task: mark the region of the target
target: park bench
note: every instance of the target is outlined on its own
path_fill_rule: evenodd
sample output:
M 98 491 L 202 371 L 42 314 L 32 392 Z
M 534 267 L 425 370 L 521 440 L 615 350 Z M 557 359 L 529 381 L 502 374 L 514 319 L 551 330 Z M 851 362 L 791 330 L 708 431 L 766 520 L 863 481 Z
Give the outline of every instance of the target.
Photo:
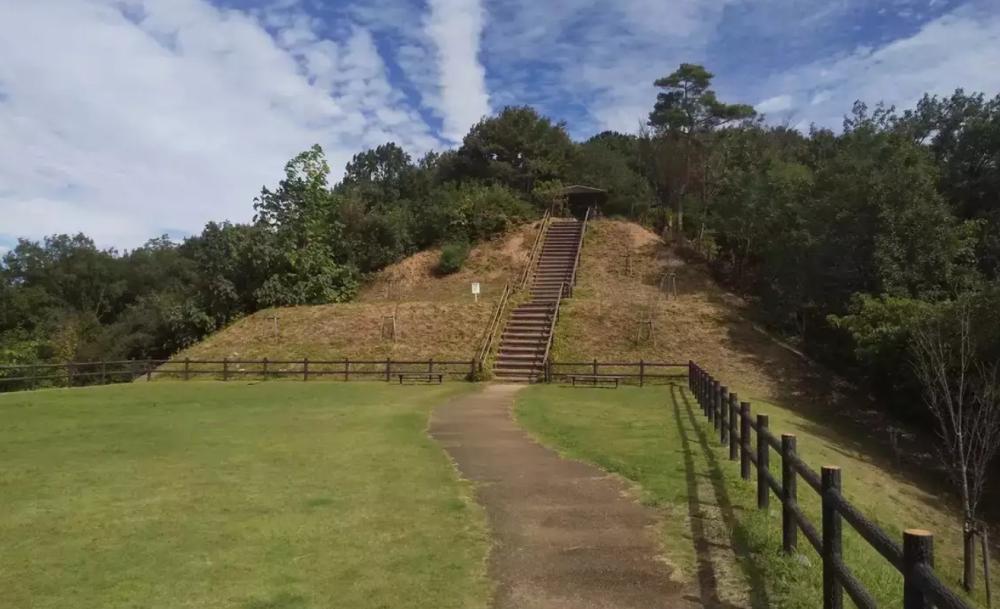
M 443 380 L 443 373 L 416 372 L 410 373 L 398 373 L 399 384 L 403 384 L 404 380 L 420 381 L 424 381 L 428 383 L 436 382 L 437 384 L 441 384 Z
M 591 386 L 596 387 L 601 385 L 618 387 L 622 377 L 610 375 L 576 374 L 574 375 L 570 375 L 572 386 L 576 387 L 579 380 L 582 384 L 587 383 Z

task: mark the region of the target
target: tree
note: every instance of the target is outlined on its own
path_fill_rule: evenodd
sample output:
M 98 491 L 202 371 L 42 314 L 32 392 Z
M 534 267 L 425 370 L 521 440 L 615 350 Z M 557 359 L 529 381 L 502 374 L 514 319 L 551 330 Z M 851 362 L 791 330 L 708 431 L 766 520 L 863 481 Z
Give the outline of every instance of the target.
M 727 104 L 719 101 L 715 92 L 709 88 L 714 75 L 701 65 L 683 63 L 674 73 L 654 81 L 654 85 L 661 90 L 647 122 L 661 138 L 667 138 L 678 143 L 681 151 L 682 165 L 677 175 L 668 178 L 667 196 L 675 211 L 678 231 L 683 235 L 683 199 L 689 186 L 692 167 L 702 150 L 701 139 L 703 135 L 732 122 L 751 118 L 757 114 L 752 107 L 744 104 Z
M 345 174 L 340 185 L 340 189 L 354 192 L 370 207 L 378 205 L 386 206 L 400 200 L 413 197 L 416 184 L 416 169 L 413 165 L 410 156 L 401 148 L 392 141 L 377 147 L 355 155 L 346 166 Z
M 942 459 L 961 500 L 964 537 L 964 588 L 971 591 L 974 586 L 975 538 L 981 528 L 978 519 L 978 510 L 989 471 L 988 467 L 1000 447 L 1000 363 L 987 364 L 978 357 L 974 336 L 972 309 L 968 302 L 959 302 L 944 315 L 918 328 L 913 341 L 915 371 L 923 387 L 925 404 L 936 422 Z
M 564 178 L 573 158 L 574 148 L 563 123 L 554 123 L 528 106 L 510 106 L 505 108 L 496 116 L 483 119 L 471 128 L 458 152 L 458 163 L 451 169 L 459 175 L 452 174 L 452 178 L 473 178 L 501 184 L 524 194 L 530 193 L 537 182 Z

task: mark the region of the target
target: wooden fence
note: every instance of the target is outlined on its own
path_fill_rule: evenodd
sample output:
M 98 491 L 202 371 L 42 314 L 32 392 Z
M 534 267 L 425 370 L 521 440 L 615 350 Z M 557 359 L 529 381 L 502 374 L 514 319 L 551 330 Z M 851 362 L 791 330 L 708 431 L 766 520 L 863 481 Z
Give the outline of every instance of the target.
M 313 379 L 342 380 L 396 380 L 399 374 L 441 374 L 443 379 L 467 379 L 476 369 L 476 360 L 394 360 L 390 358 L 376 360 L 346 358 L 335 360 L 273 360 L 266 358 L 260 360 L 224 359 L 217 360 L 185 359 L 161 360 L 133 360 L 98 362 L 74 362 L 63 364 L 0 365 L 0 392 L 45 387 L 70 387 L 128 382 L 143 378 L 147 380 L 160 379 L 190 380 L 199 378 L 221 380 L 290 378 L 305 381 Z
M 752 418 L 750 404 L 739 400 L 738 396 L 694 363 L 689 362 L 688 384 L 704 414 L 713 425 L 722 444 L 729 446 L 729 459 L 739 462 L 743 480 L 751 480 L 751 467 L 756 469 L 757 507 L 767 510 L 772 492 L 779 498 L 782 508 L 782 542 L 785 553 L 795 553 L 799 530 L 822 559 L 824 609 L 842 609 L 845 590 L 858 609 L 872 609 L 877 607 L 872 596 L 844 562 L 842 554 L 842 529 L 844 520 L 876 551 L 901 573 L 904 581 L 903 609 L 973 609 L 970 605 L 948 588 L 933 570 L 933 535 L 927 531 L 912 528 L 904 532 L 902 547 L 851 504 L 841 493 L 841 469 L 825 465 L 817 475 L 796 453 L 796 436 L 784 433 L 779 441 L 769 430 L 767 415 L 759 414 Z M 821 497 L 822 522 L 819 528 L 809 521 L 798 505 L 797 489 L 799 477 Z M 770 470 L 770 454 L 772 447 L 781 457 L 781 481 L 777 480 Z
M 547 382 L 567 381 L 573 375 L 583 375 L 610 378 L 619 377 L 623 383 L 643 386 L 647 384 L 665 384 L 685 378 L 688 374 L 689 364 L 683 363 L 647 362 L 643 360 L 632 362 L 600 361 L 594 359 L 590 361 L 566 362 L 548 361 L 544 375 Z

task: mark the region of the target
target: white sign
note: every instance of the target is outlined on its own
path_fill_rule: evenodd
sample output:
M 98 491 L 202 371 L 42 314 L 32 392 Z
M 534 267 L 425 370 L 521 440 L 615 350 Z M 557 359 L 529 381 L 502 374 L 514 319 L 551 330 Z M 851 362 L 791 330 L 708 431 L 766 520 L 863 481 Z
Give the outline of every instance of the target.
M 471 284 L 471 288 L 472 294 L 476 295 L 480 294 L 480 283 L 478 282 L 474 282 Z

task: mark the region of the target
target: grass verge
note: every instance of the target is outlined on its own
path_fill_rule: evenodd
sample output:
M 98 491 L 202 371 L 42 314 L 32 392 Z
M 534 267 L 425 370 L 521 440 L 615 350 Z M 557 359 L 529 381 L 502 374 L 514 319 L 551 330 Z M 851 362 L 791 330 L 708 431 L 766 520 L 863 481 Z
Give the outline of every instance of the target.
M 442 451 L 425 433 L 430 408 L 473 386 L 460 384 L 402 389 L 388 384 L 167 382 L 0 395 L 0 582 L 5 606 L 45 608 L 231 608 L 248 609 L 486 607 L 490 590 L 484 570 L 488 546 L 484 516 Z
M 635 482 L 641 487 L 644 500 L 664 511 L 663 540 L 667 557 L 705 606 L 813 608 L 821 605 L 821 563 L 803 535 L 799 534 L 799 555 L 787 556 L 781 552 L 780 504 L 774 496 L 769 511 L 756 510 L 755 483 L 740 480 L 738 464 L 728 461 L 728 453 L 702 415 L 692 395 L 679 386 L 652 389 L 576 390 L 555 386 L 534 386 L 522 393 L 516 409 L 520 423 L 546 443 L 575 458 L 583 459 Z M 920 526 L 936 532 L 936 565 L 954 589 L 960 577 L 960 539 L 952 518 L 941 501 L 873 464 L 861 451 L 834 443 L 810 430 L 812 424 L 794 413 L 771 404 L 754 403 L 754 411 L 769 414 L 772 432 L 797 434 L 800 455 L 815 468 L 828 463 L 842 466 L 846 496 L 893 537 L 901 540 L 901 529 Z M 883 607 L 901 606 L 902 577 L 845 524 L 845 560 Z M 819 524 L 819 499 L 803 481 L 799 483 L 800 504 L 813 522 Z M 778 474 L 778 456 L 772 453 L 772 471 Z

